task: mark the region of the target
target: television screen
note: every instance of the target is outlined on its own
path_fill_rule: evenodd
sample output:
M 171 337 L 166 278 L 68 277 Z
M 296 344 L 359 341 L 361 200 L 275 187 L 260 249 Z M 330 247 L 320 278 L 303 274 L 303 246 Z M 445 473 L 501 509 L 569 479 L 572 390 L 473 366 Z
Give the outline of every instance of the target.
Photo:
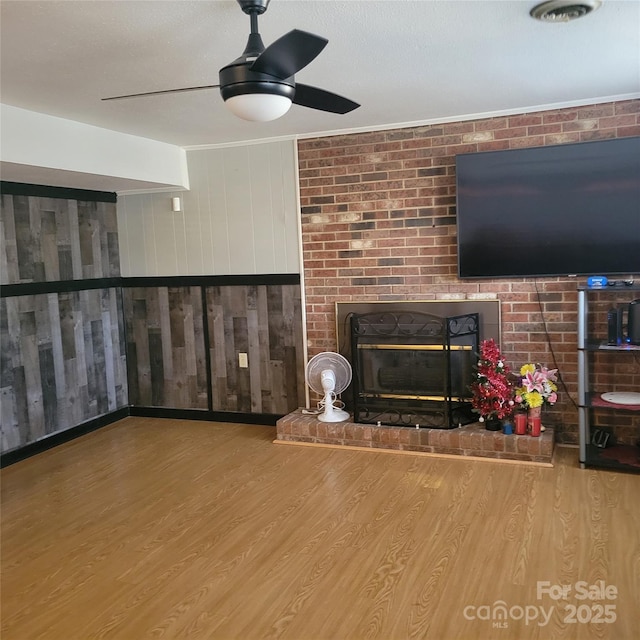
M 635 274 L 640 273 L 640 136 L 581 143 L 467 154 L 456 156 L 458 259 L 459 276 L 463 278 Z

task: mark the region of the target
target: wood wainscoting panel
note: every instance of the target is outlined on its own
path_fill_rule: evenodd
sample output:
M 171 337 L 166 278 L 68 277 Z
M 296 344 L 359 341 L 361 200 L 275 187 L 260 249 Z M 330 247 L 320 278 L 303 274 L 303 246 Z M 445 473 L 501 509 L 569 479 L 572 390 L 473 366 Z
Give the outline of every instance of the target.
M 0 250 L 3 268 L 0 276 L 2 284 L 16 284 L 114 277 L 120 276 L 116 205 L 112 202 L 86 201 L 54 197 L 2 194 L 2 204 L 3 236 Z
M 1 450 L 5 452 L 24 446 L 50 435 L 124 407 L 128 403 L 124 332 L 121 298 L 118 289 L 111 288 L 0 298 L 0 338 L 1 342 L 0 389 L 2 401 Z
M 299 285 L 242 285 L 238 286 L 214 286 L 206 288 L 207 312 L 210 352 L 213 410 L 276 414 L 285 414 L 304 404 L 304 364 L 300 289 Z M 247 353 L 248 368 L 239 367 L 239 353 Z
M 194 409 L 208 409 L 208 404 L 201 286 L 178 286 L 173 287 L 133 287 L 123 289 L 127 336 L 127 361 L 129 373 L 129 390 L 130 404 L 137 406 Z

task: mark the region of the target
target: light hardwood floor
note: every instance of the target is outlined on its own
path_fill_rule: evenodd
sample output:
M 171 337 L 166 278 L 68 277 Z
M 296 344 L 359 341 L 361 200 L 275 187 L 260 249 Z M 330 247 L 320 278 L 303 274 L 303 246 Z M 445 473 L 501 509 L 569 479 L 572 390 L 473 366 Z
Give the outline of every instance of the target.
M 640 587 L 640 476 L 578 468 L 576 449 L 559 449 L 554 469 L 501 463 L 275 445 L 275 428 L 232 424 L 130 418 L 2 470 L 2 640 L 115 638 L 125 640 L 150 638 L 307 639 L 413 638 L 454 639 L 638 638 Z M 579 600 L 581 582 L 614 586 L 618 594 L 612 599 Z M 572 591 L 563 602 L 537 593 L 537 582 L 570 585 Z M 505 620 L 485 620 L 499 600 L 508 607 Z M 615 622 L 586 622 L 599 616 Z M 539 607 L 550 620 L 543 626 Z M 519 614 L 535 615 L 528 623 Z

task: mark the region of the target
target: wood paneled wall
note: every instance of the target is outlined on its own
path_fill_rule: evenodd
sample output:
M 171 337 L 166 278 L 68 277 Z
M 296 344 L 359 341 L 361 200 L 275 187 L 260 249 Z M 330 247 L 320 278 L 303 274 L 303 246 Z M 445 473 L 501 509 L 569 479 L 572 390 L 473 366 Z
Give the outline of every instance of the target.
M 23 447 L 54 433 L 66 430 L 126 406 L 128 402 L 123 312 L 120 288 L 99 288 L 95 279 L 116 277 L 120 275 L 115 203 L 63 196 L 22 195 L 3 183 L 0 223 L 0 267 L 2 284 L 11 286 L 11 295 L 0 298 L 0 383 L 1 407 L 0 450 L 4 452 Z M 60 193 L 69 190 L 23 185 L 25 191 Z
M 127 405 L 127 382 L 122 308 L 119 290 L 112 288 L 71 292 L 9 297 L 0 300 L 0 337 L 1 341 L 0 370 L 2 402 L 1 448 L 3 452 L 34 442 L 48 435 L 82 423 Z
M 120 275 L 116 208 L 113 203 L 80 200 L 61 198 L 2 194 L 2 214 L 0 227 L 2 250 L 0 254 L 0 283 L 13 284 L 115 277 Z
M 197 149 L 186 152 L 191 190 L 183 192 L 132 194 L 120 196 L 118 202 L 118 219 L 122 272 L 124 276 L 166 276 L 264 274 L 296 274 L 300 273 L 296 153 L 294 140 L 210 149 Z M 171 209 L 172 196 L 181 196 L 182 211 L 174 213 Z
M 75 191 L 3 182 L 0 263 L 5 290 L 0 303 L 0 338 L 1 452 L 10 452 L 128 406 L 243 413 L 284 415 L 304 403 L 304 361 L 300 288 L 297 275 L 220 276 L 228 284 L 218 284 L 220 277 L 179 275 L 176 279 L 158 277 L 136 282 L 120 279 L 115 195 Z M 268 220 L 253 226 L 251 246 L 269 245 L 252 266 L 272 255 L 273 265 L 292 266 L 284 246 L 293 242 L 275 240 L 277 233 L 290 234 L 293 225 L 281 230 L 284 195 L 268 194 L 268 181 L 256 181 L 254 213 L 269 210 Z M 264 146 L 245 157 L 238 151 L 229 167 L 267 165 L 283 151 L 278 147 Z M 238 353 L 248 353 L 248 368 L 239 368 Z M 212 161 L 206 154 L 201 157 L 203 167 Z M 161 257 L 165 252 L 160 244 L 153 250 Z M 100 197 L 113 196 L 113 201 L 100 201 Z
M 201 287 L 140 287 L 124 289 L 124 306 L 127 329 L 127 360 L 129 375 L 129 401 L 134 406 L 183 408 L 188 409 L 208 409 L 208 400 L 202 300 Z
M 209 336 L 213 406 L 213 410 L 276 414 L 286 414 L 305 404 L 304 362 L 301 311 L 300 285 L 249 285 L 243 286 L 206 288 L 207 316 Z M 238 353 L 247 353 L 248 368 L 239 368 Z
M 300 286 L 290 284 L 144 287 L 124 288 L 124 308 L 127 326 L 127 352 L 130 404 L 142 407 L 159 407 L 283 415 L 304 404 L 304 364 Z M 248 368 L 239 367 L 239 353 L 247 353 Z M 207 304 L 203 309 L 203 294 Z

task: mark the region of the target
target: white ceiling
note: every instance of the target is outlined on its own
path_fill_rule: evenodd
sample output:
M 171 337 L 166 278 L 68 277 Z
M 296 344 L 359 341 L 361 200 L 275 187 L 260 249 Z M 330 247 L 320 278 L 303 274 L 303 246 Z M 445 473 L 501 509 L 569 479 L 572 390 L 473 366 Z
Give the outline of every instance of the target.
M 442 120 L 455 120 L 478 114 L 525 111 L 556 105 L 580 104 L 640 96 L 640 2 L 636 0 L 605 0 L 602 9 L 570 23 L 541 23 L 528 15 L 537 0 L 367 0 L 273 0 L 258 24 L 266 46 L 293 27 L 328 37 L 329 43 L 320 56 L 296 75 L 297 80 L 347 96 L 363 105 L 348 115 L 335 115 L 295 106 L 282 119 L 269 123 L 251 123 L 238 119 L 225 109 L 218 89 L 101 103 L 100 97 L 218 82 L 218 69 L 243 53 L 250 22 L 234 0 L 120 0 L 62 1 L 2 0 L 0 4 L 1 32 L 0 100 L 5 104 L 182 146 L 217 144 Z

